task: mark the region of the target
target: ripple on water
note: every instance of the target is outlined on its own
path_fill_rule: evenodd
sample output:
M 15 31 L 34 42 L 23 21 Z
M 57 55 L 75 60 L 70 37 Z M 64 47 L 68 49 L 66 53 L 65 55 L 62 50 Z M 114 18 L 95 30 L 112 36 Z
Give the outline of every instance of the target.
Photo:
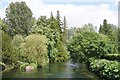
M 83 79 L 88 78 L 92 78 L 96 77 L 90 73 L 88 72 L 90 71 L 86 71 L 88 70 L 83 67 L 85 67 L 84 64 L 79 64 L 77 63 L 73 64 L 72 62 L 69 61 L 67 62 L 50 63 L 49 66 L 49 67 L 41 69 L 42 68 L 38 68 L 37 71 L 31 72 L 29 73 L 21 72 L 17 69 L 8 71 L 9 72 L 3 73 L 3 78 L 85 78 Z M 92 79 L 94 80 L 96 79 Z

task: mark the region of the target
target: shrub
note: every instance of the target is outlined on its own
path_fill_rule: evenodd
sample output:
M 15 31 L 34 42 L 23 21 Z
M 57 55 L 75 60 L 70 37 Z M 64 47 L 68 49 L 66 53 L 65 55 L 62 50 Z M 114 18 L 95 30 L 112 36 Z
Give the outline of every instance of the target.
M 102 75 L 108 78 L 109 79 L 113 78 L 114 79 L 118 78 L 116 79 L 120 78 L 120 63 L 113 61 L 112 61 L 108 62 L 108 63 L 104 65 L 104 68 L 102 72 Z
M 103 56 L 100 58 L 104 58 L 108 60 L 115 60 L 120 62 L 120 54 L 107 54 Z
M 19 68 L 20 68 L 20 71 L 25 71 L 26 66 L 30 65 L 28 64 L 30 63 L 22 63 Z
M 88 61 L 90 62 L 89 67 L 92 71 L 93 71 L 97 73 L 102 77 L 106 78 L 107 80 L 111 79 L 112 80 L 116 80 L 120 78 L 120 63 L 116 61 L 111 61 L 103 59 L 93 59 Z
M 32 67 L 37 68 L 38 65 L 35 63 L 30 63 L 30 66 L 34 66 Z
M 26 66 L 33 66 L 34 68 L 35 69 L 36 69 L 38 65 L 35 63 L 29 63 L 31 64 L 24 62 L 20 65 L 20 68 L 19 66 L 20 71 L 25 71 Z

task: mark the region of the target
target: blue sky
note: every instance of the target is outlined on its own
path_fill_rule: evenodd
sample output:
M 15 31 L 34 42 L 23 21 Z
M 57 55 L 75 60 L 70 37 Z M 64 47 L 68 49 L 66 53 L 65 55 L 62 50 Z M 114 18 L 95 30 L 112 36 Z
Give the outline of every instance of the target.
M 96 5 L 103 4 L 107 4 L 112 5 L 109 7 L 113 10 L 117 10 L 117 6 L 113 5 L 117 2 L 114 0 L 99 0 L 101 1 L 95 0 L 91 0 L 87 1 L 81 0 L 73 0 L 75 1 L 71 0 L 67 1 L 63 0 L 43 0 L 43 3 L 48 4 L 72 4 L 77 6 L 82 5 Z M 6 7 L 11 0 L 0 0 L 0 9 L 2 9 Z
M 89 23 L 93 23 L 92 24 L 99 27 L 99 24 L 102 24 L 103 19 L 107 19 L 108 21 L 109 22 L 116 25 L 118 24 L 117 18 L 118 16 L 118 3 L 117 5 L 118 0 L 0 0 L 0 17 L 3 18 L 5 17 L 5 9 L 9 4 L 9 3 L 13 1 L 13 2 L 18 1 L 25 1 L 28 6 L 32 10 L 33 14 L 33 16 L 37 18 L 41 16 L 42 15 L 48 16 L 48 17 L 50 16 L 50 12 L 52 11 L 55 17 L 56 13 L 56 11 L 59 10 L 61 14 L 61 18 L 62 20 L 63 16 L 66 16 L 68 22 L 68 26 L 73 27 L 73 26 L 80 27 L 85 24 Z

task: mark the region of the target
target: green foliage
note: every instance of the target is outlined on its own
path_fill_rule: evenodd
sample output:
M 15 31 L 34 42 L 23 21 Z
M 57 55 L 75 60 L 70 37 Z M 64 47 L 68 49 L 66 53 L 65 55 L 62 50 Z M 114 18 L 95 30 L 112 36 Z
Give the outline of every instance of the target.
M 94 27 L 94 25 L 90 23 L 83 25 L 81 28 L 77 29 L 77 32 L 82 31 L 92 32 L 96 32 L 96 27 Z
M 68 60 L 69 57 L 68 56 L 67 50 L 66 49 L 62 43 L 59 43 L 57 46 L 57 50 L 58 50 L 56 55 L 58 56 L 56 58 L 58 62 L 60 62 Z
M 57 29 L 59 33 L 63 33 L 62 32 L 61 26 L 63 25 L 60 18 L 62 17 L 60 17 L 60 13 L 61 12 L 57 11 L 56 20 L 57 24 L 56 22 L 57 26 Z
M 35 63 L 29 63 L 31 64 L 24 62 L 20 65 L 20 68 L 19 66 L 20 71 L 25 71 L 26 66 L 33 66 L 34 68 L 35 69 L 36 69 L 38 65 Z
M 13 52 L 13 48 L 11 44 L 12 40 L 10 36 L 6 33 L 2 31 L 1 30 L 2 34 L 2 40 L 1 38 L 2 42 L 1 40 L 2 44 L 2 52 L 1 56 L 2 54 L 2 59 L 5 64 L 7 63 L 11 63 L 12 62 L 14 57 L 12 56 L 14 56 Z
M 26 66 L 30 65 L 28 64 L 30 63 L 25 63 L 21 64 L 19 68 L 21 72 L 22 71 L 25 71 Z
M 26 4 L 25 2 L 17 2 L 13 3 L 14 2 L 10 3 L 11 4 L 7 7 L 5 13 L 6 11 L 6 15 L 5 20 L 8 26 L 9 26 L 8 30 L 9 28 L 9 34 L 13 36 L 13 35 L 17 34 L 26 35 L 27 35 L 31 32 L 29 32 L 31 28 L 32 24 L 32 19 L 33 21 L 32 14 L 32 13 L 30 9 Z
M 7 32 L 8 28 L 7 30 L 8 27 L 6 23 L 4 22 L 5 21 L 0 18 L 0 29 L 4 31 L 5 32 Z
M 100 25 L 99 33 L 103 34 L 107 36 L 111 39 L 111 42 L 114 47 L 113 46 L 114 52 L 114 53 L 118 53 L 118 27 L 112 24 L 108 24 L 106 19 L 104 19 L 103 24 L 104 25 Z
M 48 39 L 48 49 L 47 47 L 48 51 L 48 56 L 50 60 L 50 62 L 65 61 L 67 60 L 65 59 L 69 59 L 65 57 L 67 56 L 68 57 L 67 51 L 66 50 L 63 44 L 62 43 L 62 33 L 61 35 L 58 27 L 60 27 L 57 22 L 57 20 L 53 17 L 52 13 L 50 19 L 47 19 L 45 16 L 41 16 L 36 22 L 32 29 L 32 33 L 44 35 L 46 35 L 46 36 Z M 63 56 L 60 56 L 61 55 Z
M 30 66 L 32 66 L 36 69 L 38 65 L 35 63 L 30 63 Z
M 68 36 L 67 31 L 67 24 L 66 17 L 64 15 L 63 26 L 63 40 L 65 45 L 67 43 L 67 39 L 68 38 L 67 34 Z
M 21 35 L 15 35 L 13 38 L 12 43 L 13 47 L 18 48 L 20 47 L 20 44 L 24 42 L 23 36 Z
M 37 34 L 38 33 L 42 35 L 46 35 L 48 39 L 48 49 L 47 47 L 48 51 L 48 56 L 51 62 L 54 61 L 58 60 L 56 59 L 57 55 L 55 54 L 57 54 L 57 50 L 56 46 L 58 41 L 59 41 L 59 37 L 60 37 L 58 32 L 53 30 L 54 29 L 51 29 L 47 26 L 45 27 L 41 24 L 39 25 L 34 26 L 33 31 L 32 32 Z M 37 22 L 37 23 L 38 24 L 40 21 Z
M 25 38 L 25 42 L 20 45 L 21 51 L 21 55 L 20 53 L 21 59 L 20 61 L 24 62 L 28 62 L 30 63 L 34 62 L 32 63 L 36 62 L 39 64 L 37 65 L 44 67 L 49 61 L 47 53 L 47 44 L 48 40 L 45 35 L 34 34 L 30 35 Z
M 17 61 L 19 61 L 20 53 L 21 53 L 20 49 L 20 45 L 24 42 L 23 36 L 19 35 L 14 35 L 16 36 L 13 36 L 12 44 L 13 48 L 13 54 L 15 54 L 14 56 L 14 60 L 17 64 Z
M 75 61 L 80 61 L 79 59 L 81 55 L 84 60 L 84 57 L 86 57 L 86 59 L 90 57 L 94 57 L 99 58 L 103 55 L 110 53 L 112 53 L 112 46 L 110 45 L 110 41 L 108 37 L 104 35 L 93 32 L 80 32 L 82 33 L 74 34 L 76 35 L 72 37 L 72 40 L 71 38 L 68 44 L 68 49 L 70 52 L 71 58 Z
M 103 23 L 103 27 L 101 24 L 100 28 L 99 33 L 104 33 L 102 34 L 106 35 L 110 33 L 110 30 L 106 19 L 104 19 Z
M 120 62 L 120 54 L 107 54 L 101 57 L 104 58 L 108 60 L 115 60 Z
M 118 29 L 118 53 L 120 53 L 120 26 Z
M 99 74 L 102 78 L 107 78 L 105 79 L 110 80 L 111 79 L 112 80 L 116 80 L 120 78 L 120 63 L 116 61 L 111 61 L 103 59 L 93 59 L 91 60 L 90 58 L 89 62 L 90 60 L 89 68 L 93 71 Z
M 96 32 L 97 31 L 95 26 L 93 24 L 89 23 L 88 24 L 84 24 L 83 26 L 79 28 L 80 27 L 75 28 L 77 27 L 72 27 L 68 29 L 67 28 L 68 39 L 69 39 L 77 33 L 86 32 Z
M 67 29 L 68 39 L 70 39 L 75 33 L 76 29 L 79 29 L 75 27 L 72 27 Z

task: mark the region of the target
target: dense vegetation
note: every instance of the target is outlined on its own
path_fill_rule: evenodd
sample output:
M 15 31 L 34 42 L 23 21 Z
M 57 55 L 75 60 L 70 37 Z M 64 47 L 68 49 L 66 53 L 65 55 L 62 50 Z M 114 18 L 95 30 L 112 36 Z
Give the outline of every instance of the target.
M 110 45 L 110 41 L 108 37 L 102 34 L 100 34 L 93 32 L 85 32 L 87 31 L 79 33 L 72 37 L 72 39 L 71 39 L 69 44 L 68 45 L 68 49 L 70 52 L 72 59 L 76 61 L 81 61 L 81 58 L 84 58 L 86 60 L 91 57 L 99 58 L 103 55 L 108 54 L 106 53 L 110 53 L 114 52 L 112 50 L 112 46 Z M 79 56 L 81 57 L 78 57 Z
M 85 62 L 88 66 L 88 67 L 91 71 L 95 72 L 103 78 L 108 79 L 115 80 L 120 78 L 120 44 L 119 39 L 120 41 L 120 35 L 118 35 L 120 31 L 120 28 L 112 24 L 108 24 L 107 20 L 105 19 L 104 18 L 103 23 L 104 24 L 100 25 L 99 31 L 97 31 L 96 27 L 90 23 L 84 25 L 80 28 L 73 27 L 71 28 L 67 28 L 67 21 L 65 15 L 62 22 L 61 20 L 60 11 L 57 11 L 56 17 L 54 17 L 52 11 L 50 17 L 42 16 L 41 16 L 37 19 L 36 20 L 33 16 L 32 18 L 32 12 L 25 2 L 17 2 L 13 3 L 13 1 L 6 9 L 6 15 L 4 19 L 0 19 L 0 32 L 2 36 L 2 38 L 0 41 L 2 52 L 0 53 L 2 56 L 2 60 L 0 61 L 0 65 L 5 66 L 19 66 L 21 71 L 24 71 L 26 67 L 30 65 L 35 67 L 36 69 L 38 65 L 39 66 L 44 67 L 51 62 L 61 62 L 69 60 L 67 59 L 71 59 L 75 62 Z
M 55 18 L 52 13 L 51 11 L 51 15 L 48 19 L 46 16 L 41 16 L 37 19 L 36 20 L 33 16 L 32 18 L 32 12 L 25 2 L 13 2 L 9 4 L 9 5 L 6 9 L 6 15 L 4 19 L 0 19 L 0 25 L 2 36 L 2 41 L 1 39 L 2 47 L 2 60 L 1 62 L 6 64 L 7 65 L 25 65 L 21 63 L 29 64 L 34 63 L 38 66 L 42 66 L 43 67 L 50 62 L 57 62 L 66 61 L 69 59 L 69 55 L 67 51 L 66 45 L 67 39 L 66 40 L 67 34 L 67 29 L 66 20 L 65 16 L 63 21 L 61 21 L 60 13 L 58 10 Z
M 68 45 L 68 51 L 70 51 L 70 53 L 71 57 L 74 62 L 85 62 L 88 66 L 88 68 L 96 73 L 103 78 L 109 80 L 115 80 L 120 78 L 120 62 L 119 46 L 117 45 L 120 45 L 119 43 L 119 39 L 118 32 L 119 28 L 116 26 L 112 24 L 108 24 L 106 18 L 103 22 L 103 25 L 100 25 L 100 28 L 98 34 L 95 30 L 95 27 L 90 25 L 84 26 L 80 28 L 74 28 L 72 32 L 73 32 L 69 40 Z
M 95 72 L 103 78 L 109 80 L 116 80 L 120 79 L 120 63 L 116 61 L 111 61 L 104 59 L 91 59 L 93 58 L 89 59 L 89 68 L 93 71 Z

